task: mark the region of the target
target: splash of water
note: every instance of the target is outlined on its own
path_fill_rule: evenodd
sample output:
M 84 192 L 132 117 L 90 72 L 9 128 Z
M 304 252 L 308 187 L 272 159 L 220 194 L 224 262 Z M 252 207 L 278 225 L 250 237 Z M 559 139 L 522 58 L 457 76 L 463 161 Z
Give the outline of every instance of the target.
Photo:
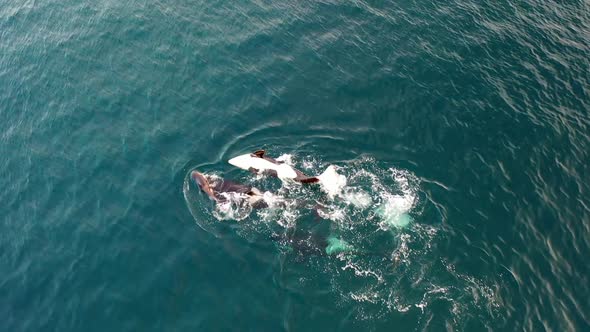
M 327 194 L 328 198 L 333 199 L 340 195 L 343 189 L 347 185 L 347 180 L 346 176 L 338 173 L 335 165 L 329 165 L 326 169 L 318 178 L 320 179 L 320 185 L 323 191 Z
M 414 309 L 424 314 L 432 303 L 447 301 L 456 317 L 485 300 L 485 306 L 493 307 L 494 294 L 485 283 L 469 276 L 463 276 L 446 267 L 435 250 L 440 236 L 440 229 L 431 221 L 424 224 L 420 213 L 427 201 L 421 198 L 419 179 L 409 171 L 382 167 L 375 160 L 368 158 L 354 161 L 345 165 L 325 167 L 321 162 L 314 159 L 304 159 L 299 166 L 295 156 L 286 154 L 277 158 L 290 165 L 303 167 L 310 174 L 316 174 L 325 169 L 320 178 L 320 187 L 278 181 L 263 176 L 253 177 L 246 175 L 257 187 L 268 183 L 281 184 L 277 191 L 262 193 L 268 208 L 253 211 L 243 196 L 230 194 L 225 203 L 218 204 L 213 212 L 209 228 L 221 220 L 240 220 L 243 234 L 266 234 L 275 237 L 290 229 L 299 229 L 314 216 L 330 221 L 323 246 L 317 249 L 332 258 L 328 261 L 322 260 L 313 265 L 317 270 L 307 272 L 332 276 L 332 292 L 339 294 L 342 304 L 353 302 L 360 305 L 359 318 L 365 319 L 386 314 L 391 311 L 407 312 Z M 297 251 L 284 242 L 286 250 L 280 250 L 285 255 L 296 255 Z M 450 279 L 464 281 L 465 289 L 458 288 Z M 311 247 L 318 244 L 305 242 Z M 380 309 L 372 311 L 373 305 Z M 198 223 L 205 223 L 200 217 Z M 350 282 L 352 276 L 356 282 Z

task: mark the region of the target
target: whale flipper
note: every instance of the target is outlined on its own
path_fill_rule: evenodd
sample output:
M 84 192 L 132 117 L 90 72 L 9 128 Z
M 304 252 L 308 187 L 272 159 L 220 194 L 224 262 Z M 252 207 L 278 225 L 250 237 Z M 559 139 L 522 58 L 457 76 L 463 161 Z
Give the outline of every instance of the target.
M 320 179 L 319 178 L 314 176 L 315 177 L 298 177 L 294 179 L 302 183 L 316 183 L 320 181 Z

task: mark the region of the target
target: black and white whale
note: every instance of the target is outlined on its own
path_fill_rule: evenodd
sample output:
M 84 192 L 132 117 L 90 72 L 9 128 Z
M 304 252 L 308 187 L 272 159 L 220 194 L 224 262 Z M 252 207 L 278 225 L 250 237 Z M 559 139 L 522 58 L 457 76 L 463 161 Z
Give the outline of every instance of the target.
M 198 186 L 209 198 L 217 203 L 222 203 L 228 201 L 228 194 L 243 194 L 244 199 L 254 208 L 264 208 L 268 206 L 264 199 L 264 193 L 254 187 L 219 178 L 212 178 L 195 170 L 191 172 L 191 178 Z
M 274 195 L 268 192 L 263 193 L 255 187 L 208 175 L 193 170 L 190 174 L 191 178 L 198 187 L 212 200 L 218 204 L 222 204 L 231 200 L 230 195 L 238 194 L 241 201 L 246 202 L 256 209 L 270 207 L 264 199 Z M 354 248 L 344 241 L 331 236 L 322 235 L 304 231 L 299 231 L 295 229 L 284 234 L 275 234 L 270 238 L 303 255 L 330 255 L 342 252 L 355 252 Z M 300 201 L 297 207 L 309 208 L 313 210 L 323 209 L 321 205 L 310 202 Z
M 329 166 L 320 176 L 309 176 L 282 161 L 277 160 L 267 156 L 266 155 L 264 150 L 258 150 L 252 153 L 245 154 L 232 158 L 228 162 L 232 165 L 242 169 L 250 171 L 257 174 L 265 174 L 277 177 L 283 181 L 293 181 L 303 183 L 319 183 L 324 182 L 335 174 L 335 167 Z
M 235 182 L 218 177 L 204 174 L 194 170 L 190 173 L 190 177 L 199 188 L 203 192 L 213 201 L 217 204 L 229 203 L 237 197 L 240 202 L 248 204 L 253 208 L 257 209 L 273 207 L 284 208 L 286 201 L 279 197 L 269 192 L 262 192 L 258 189 L 252 186 Z M 358 250 L 342 239 L 330 234 L 316 234 L 315 232 L 299 231 L 295 230 L 292 232 L 288 232 L 282 235 L 273 235 L 271 238 L 296 251 L 303 254 L 307 254 L 332 255 L 346 252 L 357 255 L 384 255 L 364 250 Z M 314 210 L 316 215 L 319 217 L 319 211 L 326 208 L 317 202 L 302 200 L 298 200 L 285 205 L 294 206 L 293 203 L 299 208 Z M 268 200 L 274 203 L 267 203 Z
M 277 177 L 282 180 L 291 180 L 303 183 L 316 183 L 320 181 L 320 178 L 314 176 L 310 177 L 282 161 L 279 161 L 270 157 L 266 156 L 264 150 L 259 150 L 252 153 L 238 156 L 233 158 L 228 161 L 231 165 L 259 174 L 265 174 Z

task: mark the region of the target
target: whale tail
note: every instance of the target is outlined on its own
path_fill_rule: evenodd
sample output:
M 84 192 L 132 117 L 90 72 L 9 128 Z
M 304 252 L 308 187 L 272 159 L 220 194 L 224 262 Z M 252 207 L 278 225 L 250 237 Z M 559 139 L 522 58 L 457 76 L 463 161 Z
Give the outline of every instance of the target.
M 325 169 L 323 173 L 317 176 L 313 176 L 309 177 L 308 176 L 298 177 L 296 180 L 302 183 L 317 183 L 328 184 L 333 183 L 342 182 L 342 178 L 343 176 L 337 173 L 336 169 L 332 164 Z

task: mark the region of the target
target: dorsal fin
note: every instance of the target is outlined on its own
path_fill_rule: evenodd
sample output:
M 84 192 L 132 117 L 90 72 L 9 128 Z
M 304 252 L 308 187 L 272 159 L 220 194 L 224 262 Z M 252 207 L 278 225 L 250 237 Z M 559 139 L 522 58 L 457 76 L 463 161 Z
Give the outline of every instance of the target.
M 256 157 L 263 158 L 263 157 L 265 153 L 265 151 L 263 150 L 258 150 L 252 153 L 252 154 L 256 156 Z

